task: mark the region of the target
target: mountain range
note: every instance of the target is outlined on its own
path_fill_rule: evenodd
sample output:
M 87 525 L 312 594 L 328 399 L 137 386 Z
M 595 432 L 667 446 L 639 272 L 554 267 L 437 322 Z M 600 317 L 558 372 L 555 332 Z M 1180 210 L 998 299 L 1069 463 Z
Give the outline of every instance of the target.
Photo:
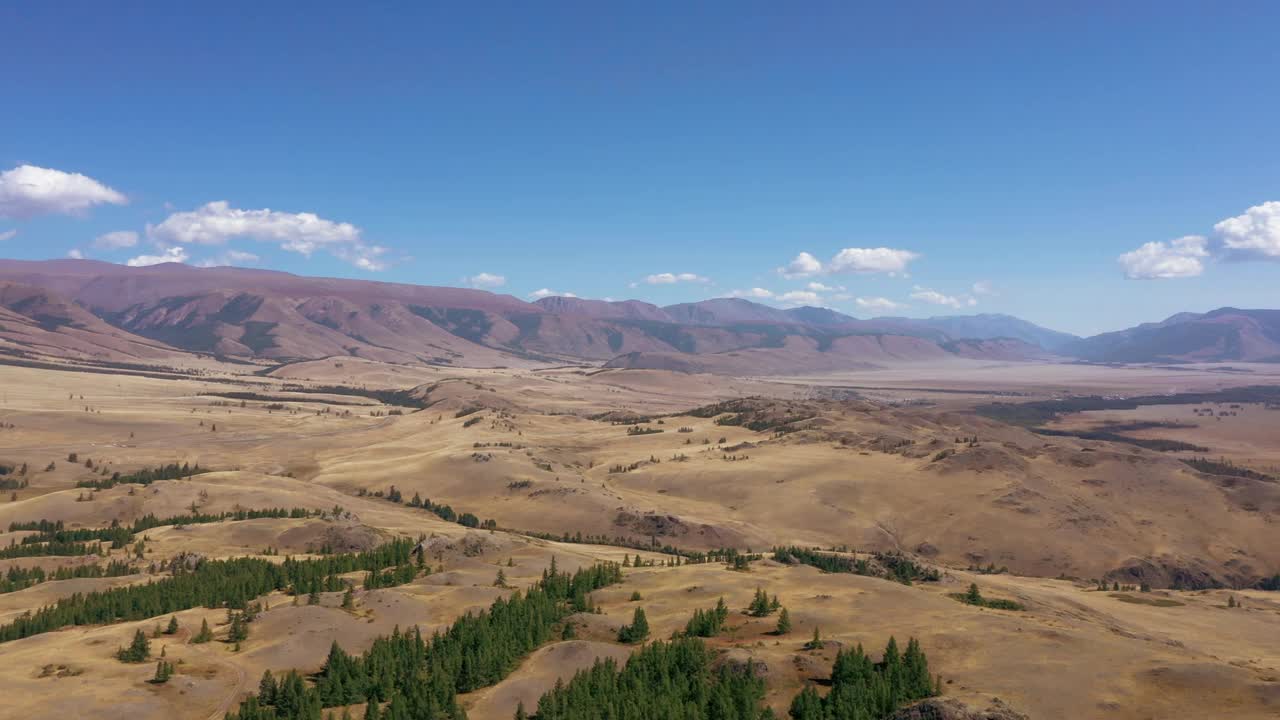
M 0 261 L 0 353 L 117 362 L 152 362 L 196 353 L 236 360 L 278 363 L 335 356 L 354 356 L 386 362 L 470 366 L 500 366 L 578 363 L 734 374 L 777 374 L 877 367 L 896 363 L 954 358 L 1001 360 L 1077 359 L 1104 362 L 1280 361 L 1280 311 L 1225 308 L 1204 314 L 1182 313 L 1161 322 L 1085 338 L 1057 332 L 1008 315 L 983 314 L 920 319 L 896 317 L 860 319 L 818 306 L 780 309 L 742 299 L 722 298 L 662 307 L 634 300 L 616 302 L 552 296 L 532 303 L 482 290 L 300 276 L 268 270 L 166 264 L 137 268 L 88 260 Z

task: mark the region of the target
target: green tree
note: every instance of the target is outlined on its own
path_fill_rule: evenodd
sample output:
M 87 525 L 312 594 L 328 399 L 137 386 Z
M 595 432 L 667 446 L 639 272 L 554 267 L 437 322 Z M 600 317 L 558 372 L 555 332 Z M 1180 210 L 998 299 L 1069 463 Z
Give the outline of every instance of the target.
M 139 628 L 135 633 L 133 640 L 129 647 L 120 649 L 117 653 L 117 658 L 123 662 L 130 663 L 139 663 L 147 661 L 150 657 L 150 643 L 145 633 Z
M 783 607 L 779 615 L 775 631 L 775 635 L 784 635 L 790 633 L 792 627 L 790 615 L 788 609 Z
M 824 645 L 821 639 L 819 628 L 815 626 L 812 638 L 805 646 L 806 649 L 821 649 Z
M 196 644 L 207 643 L 213 638 L 212 633 L 207 621 L 207 619 L 202 619 L 202 625 L 200 630 L 196 636 L 192 639 L 192 643 Z
M 980 605 L 984 602 L 976 583 L 971 583 L 971 584 L 965 596 L 965 601 L 970 604 L 975 605 Z
M 620 642 L 631 644 L 643 642 L 649 636 L 649 627 L 645 613 L 643 608 L 637 607 L 634 612 L 632 620 L 629 625 L 624 625 L 619 631 L 618 638 Z
M 177 633 L 179 629 L 179 625 L 176 616 L 171 616 L 170 620 L 163 634 L 172 635 Z

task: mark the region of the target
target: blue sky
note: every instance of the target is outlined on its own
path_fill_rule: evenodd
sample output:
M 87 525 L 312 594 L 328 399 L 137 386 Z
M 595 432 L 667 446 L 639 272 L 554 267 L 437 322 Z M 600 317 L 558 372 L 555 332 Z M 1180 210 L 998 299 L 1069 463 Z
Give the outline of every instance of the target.
M 0 240 L 0 256 L 31 259 L 79 255 L 118 262 L 164 259 L 256 265 L 302 273 L 445 285 L 476 284 L 525 298 L 539 290 L 666 304 L 739 292 L 775 304 L 822 304 L 859 316 L 1006 312 L 1067 332 L 1092 333 L 1215 306 L 1276 307 L 1280 261 L 1280 43 L 1275 42 L 1280 6 L 1273 3 L 894 3 L 868 9 L 841 2 L 788 7 L 775 3 L 516 4 L 450 8 L 227 2 L 190 9 L 169 4 L 59 2 L 0 6 Z M 815 259 L 806 273 L 779 273 L 803 252 Z

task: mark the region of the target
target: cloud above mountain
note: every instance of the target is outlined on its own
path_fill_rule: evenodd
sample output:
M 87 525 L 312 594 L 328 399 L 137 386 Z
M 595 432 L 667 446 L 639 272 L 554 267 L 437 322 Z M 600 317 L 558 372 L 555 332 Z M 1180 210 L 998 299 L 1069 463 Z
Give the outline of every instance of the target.
M 1117 259 L 1127 278 L 1134 279 L 1173 279 L 1198 277 L 1204 273 L 1209 262 L 1215 260 L 1243 262 L 1252 261 L 1280 261 L 1280 201 L 1270 201 L 1248 208 L 1244 213 L 1217 222 L 1209 235 L 1189 235 L 1170 241 L 1153 241 L 1145 243 L 1136 249 L 1122 254 Z
M 213 201 L 193 210 L 174 213 L 158 224 L 146 226 L 147 236 L 154 242 L 164 245 L 223 245 L 234 239 L 244 238 L 274 244 L 283 250 L 308 256 L 322 249 L 340 259 L 364 270 L 383 270 L 387 264 L 381 259 L 388 249 L 369 243 L 363 238 L 361 229 L 351 223 L 331 221 L 309 212 L 294 213 L 265 209 L 248 210 L 231 207 L 227 201 Z
M 1129 279 L 1163 279 L 1197 277 L 1204 272 L 1204 261 L 1209 255 L 1207 238 L 1200 236 L 1186 236 L 1169 242 L 1155 241 L 1146 243 L 1135 250 L 1123 254 L 1117 259 Z
M 911 262 L 921 257 L 919 253 L 907 250 L 882 247 L 874 248 L 845 248 L 836 253 L 830 260 L 824 263 L 808 252 L 801 252 L 788 264 L 776 269 L 777 273 L 788 279 L 800 279 L 823 275 L 852 274 L 868 274 L 879 273 L 893 275 L 905 274 Z
M 125 205 L 128 201 L 125 195 L 86 175 L 30 165 L 21 165 L 0 174 L 0 217 L 23 219 L 41 215 L 79 215 L 96 205 Z

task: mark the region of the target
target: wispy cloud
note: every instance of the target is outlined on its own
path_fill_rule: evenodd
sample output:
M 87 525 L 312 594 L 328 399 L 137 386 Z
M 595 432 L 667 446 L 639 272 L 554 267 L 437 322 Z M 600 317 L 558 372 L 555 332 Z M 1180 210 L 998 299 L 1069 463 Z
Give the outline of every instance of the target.
M 95 238 L 92 244 L 95 248 L 104 249 L 117 249 L 133 247 L 137 245 L 139 240 L 139 234 L 134 231 L 129 231 L 116 231 L 103 234 Z
M 506 277 L 502 275 L 485 272 L 481 272 L 465 279 L 466 284 L 473 288 L 490 289 L 501 287 L 505 285 L 507 281 Z
M 541 288 L 528 294 L 528 297 L 532 299 L 539 299 L 549 297 L 561 297 L 574 298 L 579 297 L 574 293 L 557 291 L 547 288 Z
M 958 309 L 977 305 L 977 300 L 971 296 L 951 296 L 925 287 L 915 286 L 914 291 L 909 295 L 913 299 L 932 304 Z
M 667 285 L 679 283 L 700 283 L 705 284 L 710 283 L 710 279 L 695 273 L 686 272 L 678 273 L 665 272 L 646 276 L 642 281 L 630 283 L 629 286 L 633 288 L 638 287 L 641 283 L 649 285 Z
M 209 267 L 246 266 L 256 264 L 260 258 L 253 253 L 231 249 L 213 257 L 207 258 L 197 263 L 198 267 Z
M 186 249 L 180 246 L 161 247 L 159 254 L 144 254 L 129 259 L 125 263 L 131 267 L 142 267 L 166 263 L 185 263 L 190 259 Z
M 874 312 L 886 312 L 899 310 L 907 308 L 908 305 L 896 302 L 884 297 L 856 297 L 855 302 L 859 309 Z
M 774 297 L 774 293 L 764 288 L 755 287 L 744 290 L 732 290 L 728 295 L 729 297 L 740 298 L 769 299 Z

